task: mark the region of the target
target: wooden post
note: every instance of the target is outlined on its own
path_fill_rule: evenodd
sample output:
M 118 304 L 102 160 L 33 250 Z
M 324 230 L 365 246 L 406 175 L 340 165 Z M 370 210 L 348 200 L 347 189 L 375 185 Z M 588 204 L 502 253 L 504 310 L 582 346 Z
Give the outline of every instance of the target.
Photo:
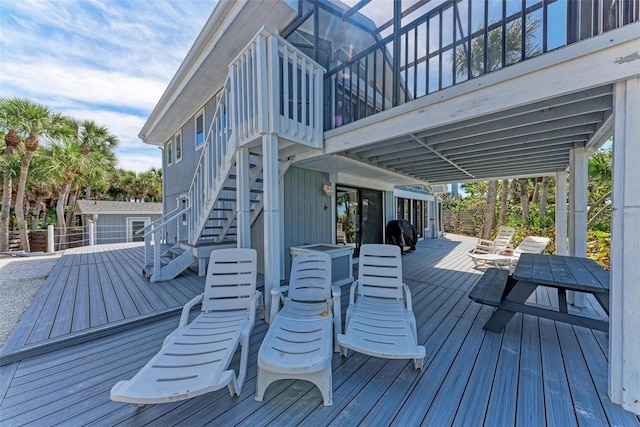
M 565 170 L 556 172 L 556 193 L 555 197 L 556 211 L 555 221 L 556 233 L 556 255 L 569 255 L 567 237 L 567 173 Z
M 586 257 L 587 241 L 587 211 L 588 207 L 587 194 L 588 172 L 588 151 L 584 146 L 580 145 L 570 150 L 569 182 L 569 206 L 570 210 L 569 221 L 569 255 L 579 257 Z M 569 291 L 567 296 L 568 302 L 578 307 L 584 307 L 586 304 L 585 294 Z
M 640 180 L 640 169 L 637 164 L 640 157 L 640 120 L 640 76 L 615 84 L 614 95 L 613 191 L 612 203 L 614 210 L 612 221 L 611 260 L 609 354 L 609 396 L 612 402 L 619 404 L 625 409 L 640 415 L 640 303 L 640 264 L 638 260 L 640 249 L 640 194 L 637 187 Z
M 262 137 L 263 154 L 264 212 L 264 257 L 265 269 L 264 274 L 265 288 L 264 292 L 265 302 L 265 313 L 267 317 L 271 309 L 271 290 L 280 286 L 281 271 L 280 273 L 282 250 L 282 245 L 280 230 L 279 195 L 279 177 L 278 140 L 276 134 L 267 134 Z

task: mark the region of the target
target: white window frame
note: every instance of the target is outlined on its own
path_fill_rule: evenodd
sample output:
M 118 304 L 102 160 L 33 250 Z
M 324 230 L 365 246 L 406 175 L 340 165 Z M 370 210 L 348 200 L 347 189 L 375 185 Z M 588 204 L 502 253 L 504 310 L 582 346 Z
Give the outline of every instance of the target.
M 167 143 L 166 150 L 166 158 L 167 166 L 169 166 L 173 164 L 173 158 L 174 154 L 173 147 L 173 141 L 171 140 Z
M 182 161 L 183 155 L 183 147 L 182 132 L 180 129 L 174 136 L 174 145 L 175 145 L 174 149 L 175 163 L 180 163 L 178 162 Z
M 151 217 L 125 217 L 126 227 L 126 241 L 129 242 L 133 242 L 133 224 L 131 224 L 135 221 L 143 221 L 144 223 L 144 227 L 145 227 L 150 224 L 151 219 L 149 218 Z M 153 240 L 153 235 L 152 238 Z
M 194 141 L 196 150 L 200 149 L 206 144 L 204 144 L 206 136 L 205 133 L 205 109 L 203 108 L 195 115 L 194 120 Z M 202 134 L 203 136 L 202 143 L 198 144 L 198 119 L 201 115 L 202 117 Z

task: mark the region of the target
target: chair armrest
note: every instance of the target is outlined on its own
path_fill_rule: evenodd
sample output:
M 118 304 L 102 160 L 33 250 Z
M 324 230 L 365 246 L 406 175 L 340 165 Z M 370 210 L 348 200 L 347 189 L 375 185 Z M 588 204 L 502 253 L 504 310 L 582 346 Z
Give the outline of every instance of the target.
M 357 288 L 358 285 L 358 281 L 356 279 L 352 284 L 350 288 L 350 296 L 349 305 L 353 305 L 355 302 L 355 295 Z
M 342 334 L 341 303 L 341 288 L 337 286 L 332 286 L 333 310 L 334 336 L 334 352 L 339 352 L 340 350 L 339 344 L 337 338 L 339 334 Z
M 195 305 L 202 302 L 204 294 L 200 294 L 191 300 L 183 307 L 179 323 L 178 328 L 185 326 L 188 322 L 188 317 L 189 319 L 190 312 Z
M 405 301 L 406 307 L 409 312 L 412 312 L 412 300 L 411 293 L 409 287 L 405 284 L 403 284 L 403 288 L 405 296 Z
M 281 302 L 283 302 L 284 298 L 283 293 L 288 291 L 288 286 L 283 286 L 276 288 L 271 289 L 271 302 L 269 322 L 272 322 L 275 317 L 279 311 Z
M 255 321 L 255 313 L 257 308 L 261 309 L 260 310 L 260 318 L 264 320 L 264 309 L 262 293 L 257 290 L 251 298 L 250 302 L 249 315 L 249 320 L 252 325 Z
M 495 248 L 495 242 L 491 240 L 482 239 L 478 239 L 478 240 L 475 247 L 471 252 L 471 253 L 478 254 L 482 254 L 493 253 L 493 252 Z

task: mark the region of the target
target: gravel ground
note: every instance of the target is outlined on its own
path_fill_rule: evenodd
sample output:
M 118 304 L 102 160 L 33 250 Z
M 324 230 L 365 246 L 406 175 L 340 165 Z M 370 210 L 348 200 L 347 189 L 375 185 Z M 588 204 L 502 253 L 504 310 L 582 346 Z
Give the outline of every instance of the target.
M 18 323 L 20 319 L 31 303 L 60 257 L 61 253 L 57 254 L 19 257 L 0 254 L 0 347 L 6 342 Z

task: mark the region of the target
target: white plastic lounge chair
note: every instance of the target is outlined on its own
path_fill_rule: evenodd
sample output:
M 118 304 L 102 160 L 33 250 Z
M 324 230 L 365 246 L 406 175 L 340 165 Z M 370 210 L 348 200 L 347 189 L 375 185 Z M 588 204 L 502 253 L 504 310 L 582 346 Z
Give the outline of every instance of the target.
M 272 290 L 272 322 L 259 350 L 258 357 L 257 387 L 255 400 L 262 401 L 266 388 L 273 382 L 282 379 L 299 379 L 309 381 L 318 387 L 322 395 L 324 406 L 332 406 L 332 383 L 331 362 L 333 342 L 332 330 L 336 336 L 341 330 L 340 287 L 331 288 L 331 260 L 328 254 L 321 252 L 309 252 L 297 256 L 293 262 L 287 298 L 282 295 L 288 288 Z M 278 311 L 282 300 L 284 304 L 282 310 Z
M 254 324 L 256 309 L 259 305 L 262 313 L 262 294 L 256 290 L 256 251 L 252 249 L 222 249 L 211 252 L 204 293 L 194 298 L 184 306 L 178 328 L 166 338 L 161 349 L 131 380 L 118 382 L 111 390 L 111 400 L 131 403 L 136 405 L 164 403 L 187 399 L 228 386 L 231 396 L 240 394 L 246 374 L 250 335 Z M 238 377 L 228 366 L 239 343 L 242 347 Z M 191 309 L 198 303 L 202 303 L 201 313 L 192 322 L 187 324 Z
M 392 359 L 414 359 L 414 369 L 421 369 L 426 352 L 423 346 L 418 346 L 415 319 L 412 309 L 410 289 L 402 282 L 402 266 L 400 248 L 394 245 L 364 244 L 360 249 L 358 279 L 352 286 L 350 292 L 350 302 L 346 313 L 345 334 L 338 335 L 338 341 L 342 355 L 346 357 L 348 349 L 373 356 Z
M 504 226 L 500 226 L 495 239 L 494 240 L 478 239 L 476 246 L 470 253 L 470 256 L 476 254 L 497 254 L 506 249 L 510 249 L 512 248 L 510 244 L 516 230 L 512 227 Z M 472 257 L 472 260 L 476 266 L 481 266 L 485 264 L 483 260 Z
M 545 237 L 531 236 L 527 236 L 513 251 L 511 255 L 507 255 L 502 253 L 488 254 L 469 254 L 477 265 L 482 265 L 475 262 L 478 262 L 491 266 L 507 269 L 513 272 L 522 253 L 542 253 L 551 240 Z

